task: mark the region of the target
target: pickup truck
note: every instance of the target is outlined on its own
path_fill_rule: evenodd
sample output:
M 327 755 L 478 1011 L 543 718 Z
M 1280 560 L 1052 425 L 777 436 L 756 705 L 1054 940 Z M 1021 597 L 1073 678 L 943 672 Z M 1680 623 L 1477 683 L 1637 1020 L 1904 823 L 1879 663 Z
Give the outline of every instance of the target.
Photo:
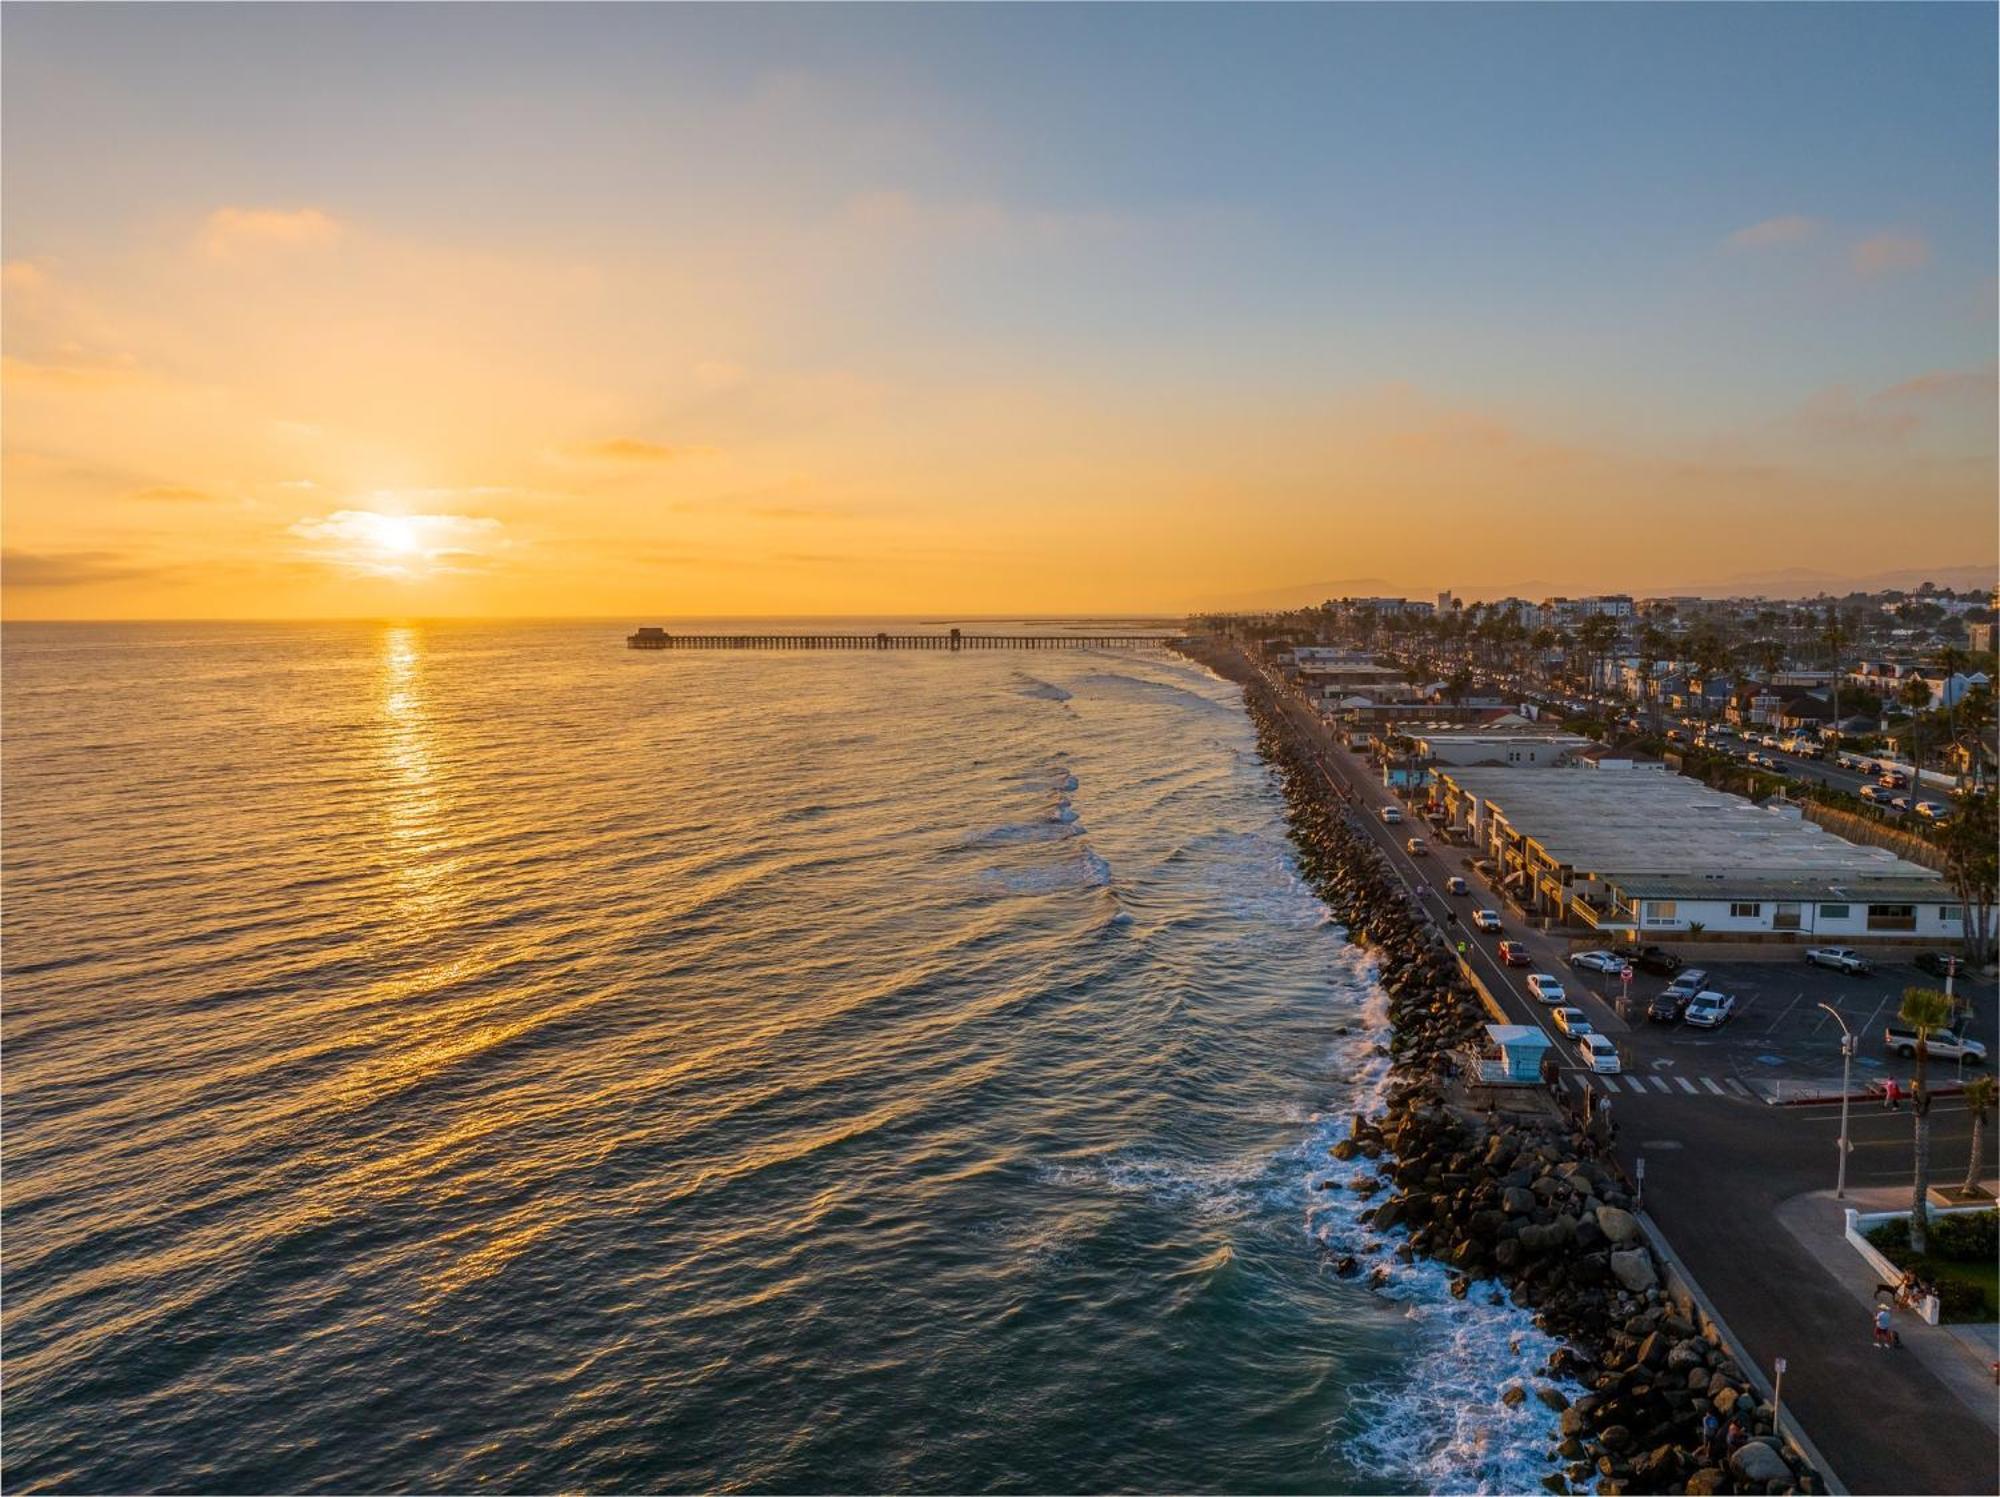
M 1682 958 L 1656 945 L 1644 945 L 1634 955 L 1634 963 L 1643 970 L 1654 973 L 1670 975 L 1679 971 L 1683 965 Z
M 1933 1031 L 1925 1041 L 1926 1054 L 1932 1058 L 1951 1060 L 1962 1058 L 1969 1064 L 1983 1064 L 1988 1056 L 1983 1043 L 1949 1030 Z M 1884 1031 L 1885 1048 L 1904 1058 L 1913 1058 L 1916 1052 L 1917 1036 L 1916 1030 L 1892 1022 Z
M 1810 948 L 1805 953 L 1805 960 L 1810 964 L 1826 967 L 1853 975 L 1867 974 L 1872 971 L 1872 964 L 1858 952 L 1848 948 Z

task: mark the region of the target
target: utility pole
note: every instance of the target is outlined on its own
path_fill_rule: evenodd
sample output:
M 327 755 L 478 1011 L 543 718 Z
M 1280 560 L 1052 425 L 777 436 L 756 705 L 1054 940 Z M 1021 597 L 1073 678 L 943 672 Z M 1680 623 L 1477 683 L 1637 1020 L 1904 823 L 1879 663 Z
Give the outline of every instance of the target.
M 1852 1150 L 1849 1140 L 1849 1121 L 1852 1059 L 1855 1053 L 1856 1037 L 1839 1011 L 1829 1004 L 1823 1002 L 1817 1005 L 1835 1018 L 1842 1030 L 1843 1080 L 1841 1103 L 1841 1127 L 1837 1146 L 1838 1156 L 1836 1199 L 1844 1199 L 1848 1153 Z

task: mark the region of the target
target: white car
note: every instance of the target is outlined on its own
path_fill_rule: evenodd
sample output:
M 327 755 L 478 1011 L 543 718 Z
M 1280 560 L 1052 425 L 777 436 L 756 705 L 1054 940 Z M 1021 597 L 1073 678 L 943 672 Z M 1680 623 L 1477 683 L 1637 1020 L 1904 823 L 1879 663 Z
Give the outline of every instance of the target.
M 1607 1037 L 1590 1031 L 1577 1037 L 1576 1046 L 1579 1056 L 1593 1072 L 1601 1074 L 1618 1074 L 1622 1070 L 1616 1045 Z
M 1866 974 L 1872 971 L 1872 964 L 1857 951 L 1847 948 L 1810 948 L 1805 953 L 1805 959 L 1810 964 L 1826 967 L 1854 975 Z
M 1421 837 L 1410 837 L 1406 843 L 1406 850 L 1411 857 L 1427 855 L 1428 849 L 1426 840 Z
M 1388 806 L 1381 809 L 1380 818 L 1383 823 L 1390 825 L 1400 824 L 1404 819 L 1402 811 L 1396 806 Z
M 1554 1009 L 1552 1017 L 1559 1031 L 1574 1040 L 1595 1030 L 1581 1009 L 1565 1006 Z
M 1574 954 L 1569 958 L 1570 964 L 1577 968 L 1615 975 L 1623 971 L 1626 964 L 1624 959 L 1613 952 L 1602 950 L 1586 950 Z
M 1713 1028 L 1721 1026 L 1733 1015 L 1735 1001 L 1732 996 L 1716 992 L 1700 992 L 1692 999 L 1683 1014 L 1683 1023 L 1696 1028 Z
M 1482 932 L 1497 933 L 1503 928 L 1500 916 L 1496 910 L 1482 909 L 1475 912 L 1471 918 L 1473 926 Z
M 1527 977 L 1527 987 L 1531 995 L 1543 1003 L 1554 1005 L 1563 1003 L 1566 998 L 1566 993 L 1558 979 L 1549 975 L 1537 973 Z

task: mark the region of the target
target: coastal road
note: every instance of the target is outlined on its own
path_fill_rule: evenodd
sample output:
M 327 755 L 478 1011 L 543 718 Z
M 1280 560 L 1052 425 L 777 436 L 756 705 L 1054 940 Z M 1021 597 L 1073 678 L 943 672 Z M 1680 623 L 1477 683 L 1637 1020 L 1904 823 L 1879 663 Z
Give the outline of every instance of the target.
M 1629 1178 L 1646 1159 L 1645 1205 L 1752 1359 L 1769 1373 L 1774 1356 L 1788 1357 L 1784 1396 L 1841 1480 L 1856 1492 L 1998 1491 L 1990 1434 L 1915 1357 L 1876 1354 L 1852 1295 L 1774 1217 L 1779 1204 L 1833 1184 L 1839 1105 L 1771 1106 L 1729 1075 L 1691 1075 L 1649 1037 L 1635 1037 L 1642 1062 L 1615 1082 L 1572 1068 L 1569 1083 L 1611 1098 L 1620 1140 L 1614 1151 Z M 1444 895 L 1442 883 L 1454 871 L 1441 856 L 1411 857 L 1403 842 L 1416 825 L 1385 826 L 1378 812 L 1397 801 L 1304 702 L 1245 658 L 1267 692 L 1314 747 L 1329 782 L 1351 804 L 1393 870 L 1456 939 L 1449 915 L 1473 902 Z M 1859 1102 L 1852 1109 L 1849 1187 L 1908 1186 L 1912 1176 L 1911 1119 Z M 1521 985 L 1526 972 L 1500 965 L 1491 938 L 1464 929 L 1467 959 L 1511 1020 L 1540 1026 L 1573 1067 L 1573 1050 Z M 1506 938 L 1527 941 L 1539 970 L 1562 976 L 1573 1003 L 1589 1012 L 1601 1032 L 1624 1036 L 1632 1028 L 1561 963 L 1563 945 L 1503 913 Z M 1963 1172 L 1971 1125 L 1962 1103 L 1945 1097 L 1932 1107 L 1932 1155 L 1936 1177 L 1951 1180 Z

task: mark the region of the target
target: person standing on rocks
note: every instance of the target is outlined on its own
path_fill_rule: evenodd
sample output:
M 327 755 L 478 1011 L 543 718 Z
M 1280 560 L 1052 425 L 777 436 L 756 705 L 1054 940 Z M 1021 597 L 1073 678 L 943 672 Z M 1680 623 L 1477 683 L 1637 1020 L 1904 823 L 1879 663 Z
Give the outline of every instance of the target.
M 1704 1416 L 1701 1422 L 1701 1440 L 1699 1448 L 1702 1461 L 1706 1464 L 1714 1462 L 1718 1455 L 1718 1447 L 1722 1434 L 1722 1422 L 1712 1407 Z

